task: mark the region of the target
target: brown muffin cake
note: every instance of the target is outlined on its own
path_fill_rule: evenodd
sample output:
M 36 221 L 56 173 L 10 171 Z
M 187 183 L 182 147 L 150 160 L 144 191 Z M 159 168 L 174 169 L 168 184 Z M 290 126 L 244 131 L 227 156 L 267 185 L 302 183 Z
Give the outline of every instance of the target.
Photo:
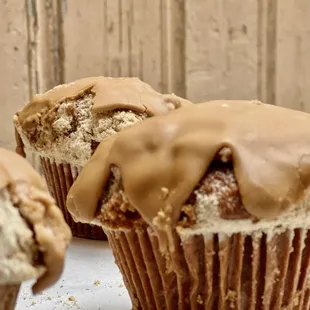
M 66 249 L 71 239 L 71 232 L 64 220 L 63 215 L 50 196 L 44 182 L 25 159 L 15 153 L 0 148 L 0 267 L 0 310 L 10 310 L 14 309 L 20 285 L 24 281 L 32 279 L 38 279 L 32 290 L 36 293 L 50 286 L 56 282 L 62 273 Z
M 152 116 L 165 114 L 184 105 L 191 104 L 187 101 L 174 95 L 163 95 L 157 92 L 150 86 L 137 78 L 122 78 L 90 77 L 67 84 L 60 85 L 45 93 L 37 95 L 19 112 L 14 116 L 14 123 L 18 132 L 17 139 L 18 144 L 17 151 L 22 154 L 24 153 L 22 143 L 29 150 L 38 154 L 41 159 L 42 169 L 52 194 L 63 211 L 67 222 L 70 226 L 75 236 L 97 239 L 104 239 L 105 236 L 101 228 L 75 223 L 65 208 L 65 202 L 68 191 L 84 164 L 90 157 L 97 145 L 105 138 L 117 133 L 125 128 Z
M 255 101 L 213 101 L 184 108 L 156 118 L 150 119 L 102 142 L 79 176 L 68 195 L 67 207 L 77 221 L 101 224 L 108 236 L 117 263 L 122 273 L 135 309 L 310 309 L 309 263 L 310 259 L 310 159 L 310 115 L 305 113 L 265 104 Z

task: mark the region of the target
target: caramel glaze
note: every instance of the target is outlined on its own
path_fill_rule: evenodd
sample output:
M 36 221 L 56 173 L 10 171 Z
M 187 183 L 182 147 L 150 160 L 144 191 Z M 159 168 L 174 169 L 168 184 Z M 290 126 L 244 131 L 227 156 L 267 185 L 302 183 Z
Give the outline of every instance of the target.
M 242 203 L 249 214 L 258 219 L 272 219 L 302 200 L 310 184 L 310 114 L 253 101 L 213 101 L 205 103 L 188 106 L 165 115 L 149 119 L 101 142 L 96 151 L 84 168 L 69 192 L 67 206 L 75 221 L 88 222 L 93 220 L 103 191 L 109 179 L 111 165 L 117 166 L 121 174 L 125 192 L 129 201 L 138 211 L 147 223 L 159 231 L 155 224 L 162 209 L 167 218 L 163 230 L 168 230 L 176 225 L 182 206 L 204 175 L 215 157 L 224 148 L 231 150 L 231 158 L 234 172 L 240 192 Z M 162 188 L 168 189 L 168 195 L 162 195 Z
M 145 113 L 149 116 L 162 115 L 173 109 L 191 104 L 189 101 L 174 95 L 164 95 L 155 91 L 151 86 L 143 82 L 137 78 L 113 78 L 98 76 L 100 77 L 90 77 L 78 80 L 72 83 L 60 85 L 42 94 L 35 95 L 30 102 L 20 111 L 16 113 L 20 126 L 24 132 L 32 132 L 42 120 L 48 120 L 53 121 L 55 116 L 55 111 L 61 103 L 67 100 L 73 100 L 80 97 L 89 92 L 93 94 L 93 105 L 91 110 L 93 115 L 107 112 L 118 109 L 131 110 L 138 113 Z M 16 151 L 23 156 L 23 145 L 21 139 L 17 136 L 16 142 L 17 146 Z
M 25 159 L 13 152 L 0 148 L 0 189 L 8 188 L 11 194 L 15 196 L 13 200 L 17 201 L 17 206 L 25 220 L 29 223 L 33 230 L 39 249 L 43 255 L 43 263 L 46 268 L 46 272 L 38 280 L 34 287 L 34 292 L 38 292 L 54 284 L 59 278 L 63 269 L 66 249 L 71 238 L 71 233 L 69 228 L 65 222 L 62 214 L 55 204 L 53 200 L 50 196 L 46 187 L 42 179 Z M 26 183 L 29 191 L 18 192 L 18 186 L 21 182 Z M 43 218 L 42 215 L 42 208 L 37 205 L 38 202 L 45 207 Z M 61 237 L 55 238 L 55 231 Z

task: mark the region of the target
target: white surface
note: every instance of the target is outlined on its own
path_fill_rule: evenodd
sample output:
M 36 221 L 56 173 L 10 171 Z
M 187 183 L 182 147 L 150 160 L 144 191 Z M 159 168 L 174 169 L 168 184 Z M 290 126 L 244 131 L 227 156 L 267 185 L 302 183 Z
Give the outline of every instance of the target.
M 51 288 L 36 296 L 32 295 L 31 288 L 32 282 L 28 282 L 23 285 L 19 295 L 16 310 L 23 310 L 27 309 L 34 310 L 64 310 L 68 309 L 103 310 L 127 310 L 131 309 L 131 303 L 127 291 L 123 284 L 122 277 L 114 261 L 111 250 L 106 242 L 86 240 L 75 238 L 70 247 L 67 256 L 65 269 L 61 279 Z M 75 301 L 68 300 L 71 296 L 74 297 Z

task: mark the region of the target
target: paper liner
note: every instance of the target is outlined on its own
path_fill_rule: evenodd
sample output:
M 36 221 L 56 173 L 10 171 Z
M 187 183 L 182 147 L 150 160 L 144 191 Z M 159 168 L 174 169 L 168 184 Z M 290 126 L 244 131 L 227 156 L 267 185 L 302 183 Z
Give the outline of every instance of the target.
M 40 157 L 42 171 L 46 180 L 49 190 L 51 194 L 55 199 L 57 204 L 62 211 L 64 215 L 66 222 L 70 226 L 73 236 L 91 239 L 100 240 L 105 240 L 107 239 L 101 227 L 91 225 L 87 224 L 77 223 L 73 220 L 70 214 L 66 208 L 66 198 L 70 188 L 81 170 L 81 168 L 73 166 L 69 164 L 57 164 L 49 159 L 44 157 Z
M 175 233 L 174 238 L 176 250 L 169 258 L 159 254 L 158 238 L 150 228 L 133 231 L 106 231 L 117 264 L 122 274 L 133 304 L 133 309 L 166 309 L 171 310 L 180 309 L 211 310 L 215 309 L 254 310 L 266 309 L 273 310 L 282 309 L 310 310 L 310 283 L 308 274 L 310 263 L 310 233 L 304 229 L 288 230 L 282 233 L 273 235 L 258 233 L 250 235 L 234 234 L 230 236 L 222 233 L 205 235 L 196 235 L 183 240 Z
M 0 285 L 0 310 L 14 310 L 20 286 L 21 285 Z

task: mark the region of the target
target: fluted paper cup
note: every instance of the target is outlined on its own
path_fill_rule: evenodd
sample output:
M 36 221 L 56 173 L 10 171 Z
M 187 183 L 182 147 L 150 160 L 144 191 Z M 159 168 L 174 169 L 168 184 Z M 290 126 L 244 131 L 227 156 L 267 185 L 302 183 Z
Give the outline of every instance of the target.
M 18 295 L 20 286 L 19 284 L 17 285 L 0 285 L 0 310 L 14 310 L 15 308 L 16 302 Z
M 305 229 L 290 230 L 277 234 L 257 232 L 247 235 L 237 233 L 229 235 L 223 233 L 202 235 L 194 235 L 184 238 L 180 237 L 177 232 L 174 233 L 175 251 L 168 256 L 162 255 L 159 251 L 159 244 L 157 236 L 150 227 L 145 229 L 127 230 L 106 230 L 117 264 L 122 274 L 133 304 L 133 309 L 171 309 L 224 309 L 245 310 L 268 309 L 291 309 L 310 310 L 310 283 L 308 275 L 310 256 L 310 248 L 305 246 L 310 243 L 310 232 Z
M 80 223 L 76 223 L 72 218 L 66 207 L 66 201 L 67 195 L 74 181 L 77 177 L 81 170 L 81 167 L 77 167 L 66 163 L 54 163 L 51 159 L 44 157 L 40 157 L 42 170 L 50 192 L 56 201 L 58 206 L 62 211 L 64 215 L 66 222 L 70 226 L 73 236 L 78 237 L 99 240 L 106 240 L 106 236 L 103 231 L 101 227 L 88 224 Z

